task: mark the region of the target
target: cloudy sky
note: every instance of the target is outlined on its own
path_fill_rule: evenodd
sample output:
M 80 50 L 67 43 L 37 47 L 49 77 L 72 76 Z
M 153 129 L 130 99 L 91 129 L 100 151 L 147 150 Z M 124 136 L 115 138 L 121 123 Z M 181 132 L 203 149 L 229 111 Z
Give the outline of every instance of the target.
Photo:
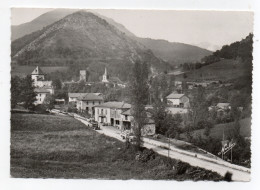
M 188 44 L 198 45 L 198 46 L 212 50 L 218 49 L 224 45 L 240 40 L 245 37 L 251 32 L 253 32 L 253 12 L 219 11 L 180 11 L 164 10 L 160 11 L 156 10 L 94 10 L 100 14 L 113 19 L 117 22 L 123 24 L 126 28 L 137 36 L 142 37 L 146 37 L 156 39 L 164 39 L 173 42 L 180 42 Z M 12 9 L 12 25 L 18 25 L 30 21 L 44 13 L 53 9 Z

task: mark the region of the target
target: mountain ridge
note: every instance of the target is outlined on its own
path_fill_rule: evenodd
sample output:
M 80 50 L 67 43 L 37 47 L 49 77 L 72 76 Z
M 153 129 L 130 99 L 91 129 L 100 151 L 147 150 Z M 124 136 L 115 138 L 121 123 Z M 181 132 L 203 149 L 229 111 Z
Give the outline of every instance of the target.
M 167 63 L 154 56 L 152 52 L 144 47 L 143 45 L 124 34 L 114 26 L 110 24 L 105 20 L 91 13 L 84 11 L 79 11 L 69 15 L 54 23 L 45 27 L 41 30 L 25 36 L 12 42 L 12 61 L 17 63 L 19 65 L 29 65 L 36 64 L 40 66 L 46 65 L 59 66 L 63 65 L 66 66 L 73 66 L 88 68 L 97 68 L 95 70 L 99 70 L 98 76 L 101 71 L 100 67 L 104 68 L 108 64 L 111 68 L 112 74 L 120 73 L 123 78 L 129 75 L 129 69 L 133 63 L 137 60 L 145 61 L 158 70 L 165 70 L 169 67 Z M 120 69 L 125 71 L 120 71 Z
M 95 10 L 87 10 L 90 12 L 105 20 L 110 24 L 114 26 L 123 33 L 134 40 L 137 41 L 148 49 L 149 49 L 158 57 L 164 60 L 169 62 L 174 65 L 186 62 L 195 62 L 200 61 L 200 59 L 206 56 L 211 54 L 211 52 L 202 48 L 192 45 L 182 43 L 174 42 L 169 42 L 166 40 L 142 38 L 136 36 L 131 32 L 125 28 L 125 26 L 117 22 L 112 19 L 95 12 Z M 64 18 L 64 17 L 77 11 L 78 10 L 72 9 L 55 9 L 44 14 L 38 17 L 32 21 L 15 27 L 12 26 L 12 39 L 14 39 L 18 32 L 19 36 L 26 34 L 22 31 L 16 27 L 22 27 L 26 28 L 28 34 L 34 32 L 47 26 L 47 24 L 52 24 L 60 19 Z M 47 19 L 47 23 L 43 22 Z M 30 25 L 37 25 L 31 27 Z M 156 47 L 161 46 L 160 49 Z M 163 48 L 163 51 L 159 50 Z M 163 40 L 163 45 L 162 43 Z

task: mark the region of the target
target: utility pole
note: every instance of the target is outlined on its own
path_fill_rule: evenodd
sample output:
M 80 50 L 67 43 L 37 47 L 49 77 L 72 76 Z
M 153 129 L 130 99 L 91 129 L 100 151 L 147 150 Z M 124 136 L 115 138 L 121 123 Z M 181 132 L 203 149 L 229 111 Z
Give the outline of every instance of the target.
M 169 144 L 168 151 L 168 158 L 170 158 L 170 138 L 168 138 L 168 146 Z
M 224 150 L 222 150 L 222 161 L 224 156 Z M 223 128 L 223 139 L 222 139 L 224 141 L 224 128 Z M 224 148 L 222 147 L 222 149 Z M 222 145 L 223 146 L 223 145 Z
M 232 162 L 232 152 L 233 146 L 231 149 L 231 164 Z

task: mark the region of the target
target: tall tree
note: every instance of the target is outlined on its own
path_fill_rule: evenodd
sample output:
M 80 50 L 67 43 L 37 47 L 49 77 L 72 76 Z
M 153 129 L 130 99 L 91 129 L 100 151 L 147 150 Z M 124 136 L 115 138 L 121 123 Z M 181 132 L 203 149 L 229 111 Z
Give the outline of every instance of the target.
M 34 107 L 34 103 L 36 100 L 36 94 L 34 90 L 36 88 L 33 85 L 33 80 L 32 80 L 30 75 L 28 75 L 28 76 L 23 79 L 22 78 L 21 87 L 21 94 L 20 92 L 21 99 L 24 103 L 24 108 L 29 109 L 33 109 Z
M 199 86 L 197 89 L 197 92 L 195 93 L 193 98 L 191 102 L 190 103 L 190 109 L 189 114 L 192 127 L 195 127 L 199 121 L 205 120 L 207 119 L 208 111 L 208 107 L 206 101 L 206 95 L 203 87 Z
M 145 124 L 146 120 L 146 113 L 145 106 L 148 102 L 148 91 L 149 87 L 148 84 L 148 67 L 146 63 L 142 63 L 138 61 L 134 63 L 134 65 L 130 82 L 130 86 L 131 98 L 132 108 L 134 120 L 134 131 L 137 139 L 137 143 L 136 146 L 139 150 L 141 143 L 141 130 Z
M 62 88 L 62 84 L 60 79 L 57 78 L 53 80 L 52 83 L 53 86 L 55 90 L 58 90 Z
M 14 107 L 18 104 L 16 103 L 19 103 L 21 99 L 20 95 L 21 89 L 21 79 L 17 76 L 13 77 L 11 79 L 11 108 L 16 108 Z

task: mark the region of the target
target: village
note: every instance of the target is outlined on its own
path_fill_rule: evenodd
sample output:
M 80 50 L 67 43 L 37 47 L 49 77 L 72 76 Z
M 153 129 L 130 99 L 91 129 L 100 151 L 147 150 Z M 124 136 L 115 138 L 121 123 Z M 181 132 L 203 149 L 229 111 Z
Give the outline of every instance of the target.
M 104 95 L 101 93 L 72 93 L 68 92 L 68 100 L 66 103 L 65 99 L 55 99 L 55 104 L 54 108 L 59 108 L 53 111 L 59 111 L 64 112 L 64 109 L 59 109 L 66 104 L 71 105 L 75 108 L 74 112 L 85 115 L 89 120 L 93 120 L 101 125 L 108 126 L 113 126 L 122 131 L 125 130 L 131 130 L 133 125 L 133 117 L 131 114 L 131 104 L 127 103 L 123 101 L 112 101 L 104 102 Z M 171 93 L 166 97 L 167 101 L 167 111 L 173 115 L 175 114 L 179 114 L 183 115 L 187 114 L 190 107 L 189 101 L 189 97 L 185 94 L 179 93 L 182 89 L 182 81 L 175 81 L 175 85 L 177 90 Z M 31 74 L 31 77 L 33 81 L 33 85 L 35 86 L 36 98 L 35 105 L 39 105 L 43 104 L 44 100 L 48 95 L 54 95 L 54 88 L 51 81 L 45 81 L 45 75 L 41 69 L 38 65 Z M 143 130 L 145 133 L 142 135 L 155 135 L 155 123 L 151 117 L 151 113 L 149 113 L 149 109 L 152 109 L 152 105 L 146 105 L 147 115 L 148 121 Z M 228 112 L 231 108 L 230 103 L 224 102 L 220 102 L 214 106 L 208 107 L 209 111 L 216 109 L 218 114 L 224 114 Z M 118 85 L 122 88 L 125 88 L 126 84 L 121 82 L 119 83 L 112 81 L 108 79 L 107 69 L 105 68 L 101 83 L 106 84 L 104 85 L 112 84 L 112 86 Z M 192 89 L 198 86 L 206 87 L 213 82 L 188 82 L 188 89 Z M 90 84 L 86 82 L 86 71 L 82 70 L 81 69 L 78 82 L 84 81 L 86 86 Z M 242 112 L 243 108 L 240 108 Z
M 245 38 L 224 43 L 217 49 L 211 50 L 192 45 L 153 39 L 136 37 L 119 24 L 95 13 L 79 10 L 60 14 L 53 24 L 46 25 L 40 30 L 16 39 L 12 42 L 11 77 L 11 175 L 15 177 L 117 179 L 172 179 L 176 180 L 249 181 L 251 172 L 251 122 L 252 104 L 251 100 L 252 86 L 252 50 L 253 34 L 249 33 Z M 52 16 L 52 11 L 45 14 Z

